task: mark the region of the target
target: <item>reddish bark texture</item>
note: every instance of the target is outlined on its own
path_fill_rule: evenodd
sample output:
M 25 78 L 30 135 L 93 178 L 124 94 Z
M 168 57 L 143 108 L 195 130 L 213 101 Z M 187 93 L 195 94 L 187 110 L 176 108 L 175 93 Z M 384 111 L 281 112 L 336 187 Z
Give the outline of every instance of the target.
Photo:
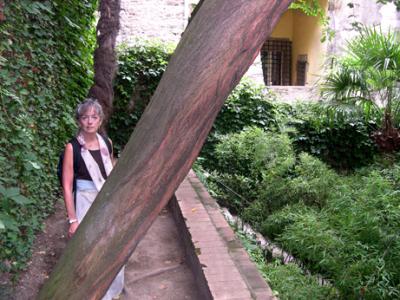
M 0 22 L 5 21 L 6 19 L 5 15 L 4 14 L 4 2 L 0 0 Z
M 130 139 L 118 163 L 79 228 L 40 294 L 39 299 L 100 299 L 121 267 L 128 259 L 139 242 L 186 175 L 197 156 L 212 125 L 224 101 L 256 57 L 261 47 L 281 15 L 292 1 L 288 0 L 221 0 L 217 1 L 204 1 L 183 36 L 154 95 Z
M 113 91 L 113 87 L 112 83 L 116 72 L 116 64 L 115 45 L 119 27 L 120 0 L 101 0 L 99 9 L 100 11 L 100 18 L 98 22 L 96 31 L 98 48 L 94 51 L 94 84 L 89 91 L 89 97 L 98 99 L 103 108 L 105 115 L 103 125 L 106 125 L 112 112 Z

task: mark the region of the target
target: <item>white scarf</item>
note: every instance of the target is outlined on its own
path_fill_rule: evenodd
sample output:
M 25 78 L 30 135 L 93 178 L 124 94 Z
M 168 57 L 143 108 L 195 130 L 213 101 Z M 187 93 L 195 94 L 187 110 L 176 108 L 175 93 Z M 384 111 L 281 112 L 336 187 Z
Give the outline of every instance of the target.
M 100 170 L 99 166 L 92 156 L 89 151 L 86 147 L 86 144 L 83 135 L 79 132 L 77 139 L 81 146 L 81 154 L 90 176 L 97 190 L 100 191 L 105 181 Z M 100 148 L 100 152 L 102 160 L 107 176 L 109 175 L 113 167 L 110 154 L 107 146 L 103 138 L 96 132 L 97 139 L 99 143 Z

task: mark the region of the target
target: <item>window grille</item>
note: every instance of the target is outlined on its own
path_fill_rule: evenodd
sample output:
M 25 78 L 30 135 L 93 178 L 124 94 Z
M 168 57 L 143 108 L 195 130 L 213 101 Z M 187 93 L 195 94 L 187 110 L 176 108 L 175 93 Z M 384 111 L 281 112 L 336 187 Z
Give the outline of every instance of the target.
M 307 55 L 299 55 L 297 62 L 296 69 L 296 85 L 303 86 L 305 86 L 307 78 L 306 77 L 308 64 L 307 59 Z
M 285 39 L 268 39 L 264 44 L 261 51 L 261 59 L 264 77 L 264 81 L 266 85 L 291 85 L 291 69 L 292 41 Z

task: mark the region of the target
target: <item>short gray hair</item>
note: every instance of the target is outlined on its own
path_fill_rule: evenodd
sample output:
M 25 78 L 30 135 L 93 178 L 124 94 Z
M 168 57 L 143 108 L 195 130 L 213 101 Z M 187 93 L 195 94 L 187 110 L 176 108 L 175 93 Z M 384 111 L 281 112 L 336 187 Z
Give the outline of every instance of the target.
M 86 98 L 84 101 L 77 106 L 75 113 L 76 120 L 79 120 L 82 115 L 90 108 L 93 107 L 98 115 L 102 120 L 104 117 L 104 113 L 102 107 L 96 98 Z

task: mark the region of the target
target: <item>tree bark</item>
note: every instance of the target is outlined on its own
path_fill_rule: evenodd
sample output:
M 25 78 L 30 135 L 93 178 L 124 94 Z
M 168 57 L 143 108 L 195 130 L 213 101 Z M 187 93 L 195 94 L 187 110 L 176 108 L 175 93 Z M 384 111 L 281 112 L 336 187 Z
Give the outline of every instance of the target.
M 139 242 L 186 175 L 199 152 L 224 101 L 254 60 L 263 44 L 281 15 L 292 1 L 288 0 L 229 0 L 209 1 L 205 0 L 185 32 L 173 55 L 156 91 L 130 139 L 118 163 L 72 239 L 49 279 L 42 289 L 38 299 L 100 299 L 103 295 L 120 269 L 127 261 Z
M 103 129 L 105 129 L 112 111 L 113 91 L 113 80 L 115 76 L 117 64 L 116 64 L 115 45 L 119 27 L 120 0 L 101 0 L 99 9 L 100 13 L 100 18 L 98 22 L 96 30 L 97 36 L 97 42 L 98 46 L 94 53 L 94 84 L 89 91 L 88 96 L 94 98 L 98 99 L 103 108 L 105 116 L 103 123 Z

